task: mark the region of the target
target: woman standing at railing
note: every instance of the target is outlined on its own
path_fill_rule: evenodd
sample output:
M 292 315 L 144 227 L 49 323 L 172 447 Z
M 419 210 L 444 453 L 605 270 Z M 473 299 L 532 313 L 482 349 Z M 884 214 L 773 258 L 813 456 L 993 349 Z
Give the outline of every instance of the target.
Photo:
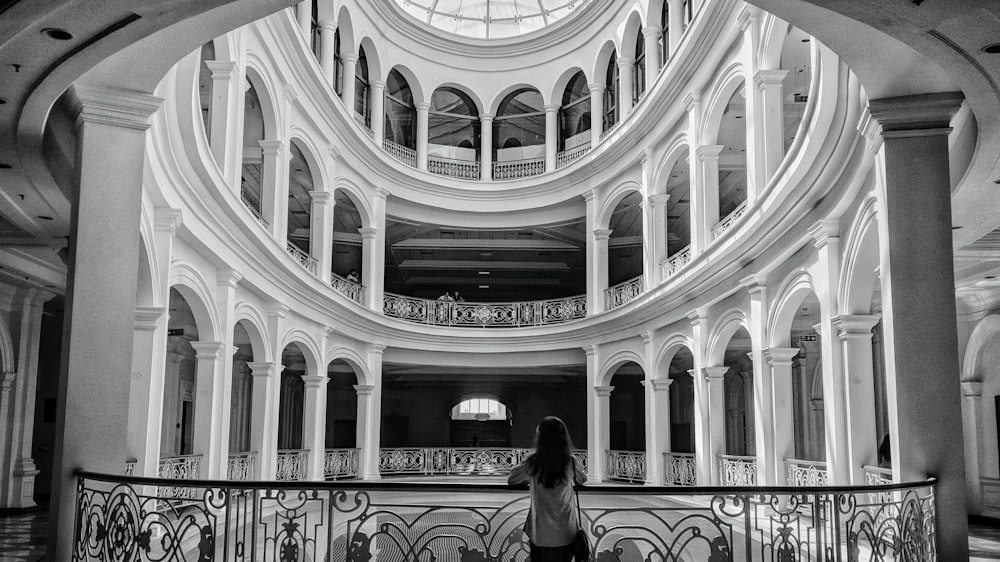
M 573 485 L 586 482 L 586 475 L 577 465 L 572 456 L 572 444 L 565 424 L 560 418 L 550 416 L 543 419 L 537 427 L 535 451 L 520 464 L 513 469 L 508 478 L 508 485 L 529 485 L 531 502 L 524 528 L 530 542 L 530 558 L 532 562 L 568 562 L 573 559 L 578 531 L 582 529 L 579 514 L 578 498 L 574 500 Z

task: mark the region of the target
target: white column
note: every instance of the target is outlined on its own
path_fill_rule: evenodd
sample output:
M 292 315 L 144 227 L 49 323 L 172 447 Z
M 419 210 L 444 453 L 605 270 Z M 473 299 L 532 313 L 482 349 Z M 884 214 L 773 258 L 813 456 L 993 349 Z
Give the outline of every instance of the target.
M 663 454 L 671 451 L 671 422 L 669 389 L 674 380 L 667 378 L 657 378 L 644 381 L 646 385 L 645 393 L 647 398 L 646 403 L 648 424 L 646 429 L 647 443 L 646 484 L 661 486 L 665 485 L 663 459 Z
M 430 103 L 421 103 L 416 106 L 416 146 L 417 168 L 420 170 L 427 170 L 428 154 L 428 135 L 429 137 L 428 123 L 429 111 Z
M 164 385 L 164 369 L 166 357 L 166 334 L 168 317 L 163 307 L 141 307 L 136 309 L 133 342 L 133 352 L 128 419 L 127 457 L 136 459 L 135 476 L 157 477 Z
M 558 118 L 558 113 L 560 106 L 557 104 L 548 104 L 544 106 L 545 116 L 545 171 L 550 172 L 556 170 L 556 164 L 558 148 L 559 127 Z
M 758 103 L 760 114 L 755 117 L 754 122 L 758 130 L 757 139 L 758 146 L 757 152 L 760 163 L 757 168 L 758 174 L 756 185 L 758 192 L 764 189 L 778 168 L 784 156 L 783 92 L 782 86 L 787 70 L 758 70 L 753 79 L 759 96 Z
M 763 348 L 767 332 L 768 318 L 768 302 L 766 296 L 766 288 L 763 276 L 751 275 L 741 280 L 741 285 L 748 290 L 750 298 L 749 331 L 751 343 L 751 351 L 748 355 L 752 362 L 752 379 L 753 393 L 747 397 L 752 399 L 752 406 L 754 425 L 752 440 L 757 460 L 757 482 L 763 485 L 773 485 L 772 477 L 773 472 L 768 465 L 773 458 L 773 439 L 775 419 L 772 415 L 772 394 L 771 371 L 765 363 Z
M 591 150 L 595 149 L 600 142 L 603 131 L 604 98 L 605 84 L 600 82 L 590 82 L 589 87 L 591 98 Z
M 371 82 L 371 127 L 373 139 L 378 147 L 381 148 L 383 143 L 385 118 L 384 115 L 384 103 L 385 81 L 381 80 L 376 80 Z
M 296 16 L 297 22 L 303 37 L 308 45 L 310 44 L 311 28 L 312 6 L 313 0 L 305 0 L 298 3 L 296 7 Z
M 669 52 L 671 57 L 675 53 L 678 45 L 685 31 L 685 26 L 683 8 L 683 0 L 663 0 L 669 3 L 668 22 L 669 34 L 668 32 L 669 46 Z
M 694 444 L 697 474 L 697 485 L 702 486 L 708 486 L 712 484 L 712 475 L 715 471 L 712 467 L 718 463 L 713 457 L 710 440 L 710 416 L 708 386 L 702 371 L 707 346 L 708 328 L 705 310 L 697 309 L 686 314 L 692 327 L 692 343 L 693 369 L 688 371 L 692 378 L 694 394 Z
M 880 437 L 876 431 L 875 385 L 872 339 L 872 330 L 879 321 L 879 317 L 872 315 L 855 316 L 841 315 L 832 318 L 832 323 L 837 332 L 842 347 L 846 392 L 846 410 L 843 414 L 847 424 L 847 436 L 848 459 L 851 483 L 855 485 L 862 485 L 866 483 L 863 466 L 877 466 L 878 460 L 877 451 Z
M 341 55 L 341 60 L 343 64 L 343 86 L 341 96 L 344 105 L 347 109 L 349 117 L 353 119 L 355 114 L 356 80 L 356 66 L 359 58 L 357 54 L 349 53 Z
M 619 73 L 618 122 L 624 121 L 631 112 L 633 105 L 633 69 L 635 62 L 633 58 L 629 57 L 618 57 L 617 62 Z
M 849 484 L 851 472 L 848 455 L 848 430 L 845 412 L 847 412 L 845 375 L 843 369 L 843 356 L 837 331 L 832 321 L 839 304 L 837 294 L 840 270 L 839 231 L 839 221 L 832 219 L 820 221 L 810 229 L 817 251 L 818 257 L 813 273 L 816 294 L 820 304 L 819 336 L 821 347 L 824 419 L 827 467 L 832 484 Z
M 983 505 L 982 490 L 980 484 L 980 480 L 983 468 L 981 464 L 981 452 L 983 447 L 982 425 L 982 382 L 962 382 L 962 417 L 965 440 L 965 457 L 967 492 L 970 513 L 982 513 Z
M 232 61 L 204 61 L 211 74 L 211 94 L 208 137 L 211 151 L 217 165 L 231 189 L 238 191 L 241 185 L 237 177 L 232 177 L 231 172 L 236 169 L 235 160 L 240 154 L 231 148 L 230 144 L 242 145 L 240 141 L 232 137 L 236 113 L 230 110 L 231 106 L 236 103 L 233 85 L 236 67 L 236 63 Z
M 650 262 L 647 268 L 646 277 L 652 280 L 652 284 L 647 286 L 647 291 L 651 286 L 663 282 L 660 265 L 668 258 L 668 225 L 667 206 L 669 199 L 669 194 L 653 194 L 648 197 L 649 209 L 651 217 L 651 234 L 648 241 L 644 239 L 644 244 L 648 244 L 651 248 L 650 255 Z
M 216 273 L 216 300 L 219 322 L 222 329 L 221 339 L 223 346 L 216 368 L 219 379 L 218 390 L 218 398 L 214 401 L 213 408 L 219 411 L 219 454 L 217 472 L 219 478 L 227 477 L 230 432 L 233 404 L 233 356 L 239 349 L 234 345 L 236 317 L 235 310 L 237 303 L 237 288 L 244 275 L 232 268 L 219 268 Z
M 365 288 L 369 309 L 377 313 L 381 313 L 383 309 L 385 254 L 385 241 L 386 219 L 385 212 L 386 200 L 388 193 L 384 190 L 378 188 L 372 200 L 372 208 L 376 227 L 358 229 L 362 236 L 363 256 L 362 284 Z
M 771 348 L 763 349 L 763 356 L 769 367 L 771 378 L 771 411 L 766 414 L 772 420 L 773 434 L 772 454 L 765 458 L 768 468 L 766 485 L 786 485 L 787 481 L 784 460 L 794 458 L 795 452 L 794 399 L 793 394 L 792 361 L 799 352 L 799 348 Z
M 229 415 L 229 411 L 222 412 L 221 402 L 223 393 L 229 389 L 223 386 L 222 363 L 231 363 L 231 357 L 226 351 L 224 342 L 207 342 L 195 341 L 190 344 L 195 351 L 197 362 L 195 388 L 193 436 L 193 453 L 202 455 L 200 478 L 217 479 L 221 477 L 220 473 L 223 433 L 223 417 Z
M 593 234 L 593 252 L 588 264 L 592 272 L 593 288 L 588 290 L 588 304 L 591 305 L 594 313 L 599 313 L 606 310 L 605 294 L 608 284 L 609 267 L 608 262 L 609 238 L 613 230 L 605 229 L 594 229 Z
M 493 120 L 493 116 L 489 114 L 480 114 L 481 130 L 481 168 L 480 172 L 482 181 L 492 181 L 492 175 L 493 161 L 492 156 L 492 146 L 493 134 L 492 130 Z
M 700 96 L 696 94 L 688 94 L 683 101 L 686 109 L 687 119 L 688 146 L 689 150 L 688 159 L 689 167 L 690 205 L 689 209 L 690 217 L 690 246 L 692 256 L 696 256 L 702 252 L 706 245 L 706 240 L 702 233 L 704 229 L 701 225 L 700 213 L 704 203 L 701 193 L 702 188 L 701 183 L 702 174 L 700 169 L 698 153 L 700 134 L 700 115 L 701 109 Z
M 760 37 L 759 10 L 751 5 L 746 5 L 739 11 L 738 18 L 743 34 L 738 57 L 742 64 L 743 84 L 742 94 L 745 101 L 745 115 L 743 120 L 745 140 L 745 155 L 747 184 L 746 189 L 746 202 L 748 206 L 754 203 L 766 182 L 764 171 L 760 125 L 761 111 L 760 97 L 757 89 L 753 86 L 758 65 Z
M 646 67 L 645 78 L 645 89 L 647 92 L 651 90 L 659 74 L 662 65 L 659 41 L 662 31 L 659 26 L 650 25 L 642 29 L 644 40 L 645 63 Z
M 598 385 L 598 354 L 596 346 L 588 346 L 583 348 L 586 356 L 586 386 L 587 424 L 588 482 L 597 483 L 604 479 L 604 443 L 601 439 L 602 416 L 607 414 L 600 410 L 598 395 L 593 389 Z
M 596 435 L 596 456 L 591 456 L 589 462 L 597 461 L 598 466 L 594 468 L 599 471 L 601 481 L 607 479 L 606 453 L 610 448 L 610 396 L 614 389 L 614 386 L 595 386 L 592 391 L 595 397 L 595 403 L 596 411 L 590 413 L 597 420 Z
M 329 283 L 332 264 L 333 242 L 333 213 L 334 205 L 330 192 L 322 191 L 310 191 L 311 202 L 310 225 L 310 256 L 317 260 L 318 273 L 321 280 L 325 283 Z
M 261 191 L 261 213 L 264 219 L 269 222 L 272 234 L 281 246 L 284 246 L 287 236 L 287 218 L 286 214 L 288 181 L 286 152 L 283 141 L 263 140 L 258 142 L 262 150 Z
M 304 375 L 300 378 L 304 381 L 303 418 L 303 447 L 309 451 L 306 475 L 308 480 L 322 481 L 324 477 L 325 438 L 327 398 L 327 384 L 329 380 L 328 376 L 312 375 Z
M 283 367 L 270 362 L 253 362 L 247 364 L 251 371 L 252 379 L 252 388 L 251 397 L 252 403 L 250 448 L 257 453 L 255 472 L 255 480 L 273 480 L 275 476 L 276 464 L 278 400 L 278 377 Z
M 320 64 L 324 80 L 330 87 L 333 92 L 335 76 L 335 40 L 337 25 L 336 21 L 326 20 L 319 21 L 320 37 Z
M 368 353 L 368 373 L 372 384 L 355 386 L 358 396 L 358 414 L 356 443 L 360 449 L 360 476 L 366 480 L 380 480 L 379 463 L 382 383 L 382 356 L 385 346 L 377 345 L 372 345 Z
M 698 170 L 691 191 L 691 210 L 693 223 L 691 229 L 692 247 L 705 248 L 713 241 L 712 229 L 720 222 L 719 203 L 719 156 L 724 147 L 723 145 L 701 145 L 696 148 L 697 166 Z
M 701 371 L 706 383 L 708 399 L 709 428 L 710 468 L 712 485 L 722 485 L 718 468 L 719 456 L 726 454 L 726 417 L 724 376 L 730 369 L 724 366 L 704 367 Z
M 599 305 L 603 303 L 603 296 L 599 299 L 596 293 L 597 287 L 597 273 L 594 264 L 598 258 L 596 254 L 597 250 L 595 241 L 592 236 L 586 236 L 586 263 L 587 315 L 597 314 L 601 309 Z M 598 202 L 594 192 L 589 190 L 582 195 L 585 201 L 586 209 L 586 231 L 591 232 L 595 229 L 597 224 Z

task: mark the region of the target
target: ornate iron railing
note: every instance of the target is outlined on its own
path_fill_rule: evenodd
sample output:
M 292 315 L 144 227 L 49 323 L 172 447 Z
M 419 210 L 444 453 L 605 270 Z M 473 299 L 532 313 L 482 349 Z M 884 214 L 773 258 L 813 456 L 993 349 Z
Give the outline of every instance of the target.
M 690 244 L 671 256 L 666 261 L 661 264 L 661 276 L 666 279 L 676 274 L 679 270 L 690 262 L 692 257 Z
M 301 266 L 314 275 L 316 275 L 318 270 L 318 261 L 303 251 L 294 244 L 289 241 L 286 246 L 287 251 Z
M 481 303 L 426 300 L 386 292 L 383 297 L 383 313 L 388 316 L 416 323 L 444 326 L 471 327 L 518 327 L 557 324 L 586 317 L 586 296 L 578 296 L 561 299 L 512 303 Z
M 557 154 L 556 168 L 558 169 L 566 166 L 579 159 L 587 153 L 588 153 L 591 147 L 590 142 L 559 152 Z
M 309 450 L 278 450 L 277 453 L 275 479 L 279 481 L 299 481 L 307 479 L 308 458 Z
M 193 480 L 199 478 L 201 455 L 182 455 L 171 457 L 162 457 L 159 461 L 157 473 L 158 478 L 169 480 Z M 187 486 L 179 486 L 175 484 L 160 486 L 156 492 L 158 497 L 166 499 L 188 500 L 196 498 L 196 490 Z
M 695 486 L 697 483 L 697 466 L 694 454 L 682 453 L 663 453 L 664 480 L 667 485 L 682 486 Z
M 887 468 L 874 467 L 870 466 L 863 466 L 866 485 L 877 486 L 892 484 L 892 470 Z
M 383 139 L 383 149 L 396 159 L 405 164 L 411 167 L 416 167 L 417 163 L 417 155 L 415 150 L 398 144 L 388 139 Z
M 605 290 L 605 305 L 607 310 L 611 310 L 627 304 L 643 293 L 643 283 L 641 275 L 616 285 Z
M 717 239 L 724 233 L 733 227 L 745 214 L 747 207 L 745 200 L 733 211 L 712 228 L 713 239 Z
M 724 486 L 755 486 L 757 483 L 757 459 L 753 456 L 719 455 L 719 461 L 720 483 Z
M 635 483 L 641 483 L 645 481 L 646 475 L 646 453 L 643 451 L 632 451 L 608 450 L 606 453 L 606 477 L 610 480 L 624 481 Z
M 241 452 L 239 453 L 230 453 L 227 462 L 227 479 L 234 481 L 246 481 L 255 479 L 255 468 L 257 452 Z
M 466 179 L 479 180 L 481 176 L 480 167 L 480 162 L 449 158 L 440 156 L 428 156 L 428 171 L 435 174 L 451 177 Z
M 493 163 L 493 180 L 506 180 L 534 176 L 544 173 L 545 169 L 545 157 L 505 161 L 498 161 Z
M 429 448 L 403 448 L 381 449 L 379 457 L 379 470 L 382 475 L 418 474 L 425 475 L 474 474 L 483 475 L 506 474 L 530 454 L 533 449 L 517 448 L 467 448 L 431 447 Z M 587 453 L 583 450 L 574 450 L 573 455 L 582 471 L 587 469 Z
M 326 449 L 324 456 L 324 478 L 328 480 L 357 477 L 359 470 L 359 449 L 355 448 L 348 448 L 346 449 Z
M 787 483 L 790 486 L 829 486 L 829 476 L 825 462 L 817 461 L 808 461 L 793 459 L 785 459 Z
M 73 561 L 144 560 L 198 561 L 209 560 L 475 561 L 524 562 L 530 548 L 522 529 L 529 504 L 527 493 L 502 486 L 440 484 L 408 485 L 345 481 L 308 483 L 191 481 L 196 501 L 164 501 L 148 491 L 170 481 L 79 472 L 76 493 L 76 521 L 73 531 Z M 582 526 L 591 546 L 591 560 L 731 560 L 750 561 L 906 560 L 931 561 L 936 559 L 934 481 L 880 487 L 810 488 L 691 488 L 618 486 L 584 487 L 581 493 Z M 893 491 L 890 502 L 871 503 L 868 498 L 875 492 Z
M 263 217 L 260 210 L 249 201 L 246 196 L 241 193 L 241 200 L 243 204 L 251 213 L 257 221 L 257 222 L 263 226 L 265 230 L 270 230 L 270 223 L 266 220 Z
M 365 288 L 358 283 L 351 281 L 331 273 L 331 279 L 330 283 L 332 288 L 336 291 L 342 294 L 351 300 L 360 304 L 364 304 Z

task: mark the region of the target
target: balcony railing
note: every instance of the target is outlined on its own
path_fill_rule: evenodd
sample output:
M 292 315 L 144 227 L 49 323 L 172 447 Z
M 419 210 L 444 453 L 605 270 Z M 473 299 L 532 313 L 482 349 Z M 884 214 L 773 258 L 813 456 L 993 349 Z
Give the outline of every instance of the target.
M 435 174 L 451 177 L 465 179 L 480 180 L 480 162 L 449 158 L 440 156 L 428 156 L 428 171 Z
M 611 134 L 616 130 L 620 123 L 615 122 L 602 131 L 599 138 L 603 141 L 607 136 Z
M 359 468 L 359 449 L 355 448 L 347 448 L 345 449 L 326 449 L 324 456 L 324 479 L 329 480 L 345 478 L 353 478 L 358 476 Z
M 160 457 L 157 473 L 158 478 L 169 480 L 193 480 L 199 478 L 200 466 L 202 455 L 182 455 L 171 457 Z M 188 500 L 196 499 L 197 490 L 189 487 L 185 484 L 184 486 L 170 485 L 160 486 L 155 493 L 162 499 Z
M 336 291 L 342 294 L 349 299 L 360 304 L 364 304 L 365 292 L 365 288 L 358 283 L 346 279 L 331 273 L 331 279 L 330 283 L 332 288 Z
M 635 483 L 644 483 L 646 476 L 646 453 L 643 451 L 632 451 L 608 450 L 606 453 L 606 477 L 610 480 L 614 480 Z
M 556 168 L 559 169 L 566 166 L 579 159 L 589 152 L 591 147 L 590 142 L 562 151 L 557 153 Z
M 277 450 L 277 462 L 275 475 L 275 479 L 279 481 L 298 481 L 307 479 L 307 466 L 309 450 Z
M 642 276 L 641 275 L 616 285 L 605 290 L 605 306 L 607 310 L 611 310 L 627 304 L 642 294 L 643 290 Z
M 255 479 L 255 468 L 257 452 L 242 452 L 240 453 L 230 453 L 227 462 L 227 478 L 232 481 L 246 481 Z
M 507 180 L 533 176 L 544 173 L 545 169 L 545 157 L 506 161 L 493 162 L 493 180 Z
M 532 453 L 532 449 L 518 448 L 463 448 L 434 447 L 430 448 L 405 448 L 381 449 L 379 453 L 379 470 L 382 475 L 400 475 L 405 474 L 438 475 L 468 474 L 485 475 L 506 474 Z M 586 470 L 586 451 L 574 450 L 573 455 L 582 470 Z
M 713 227 L 712 232 L 713 239 L 717 239 L 739 222 L 748 208 L 745 201 L 716 225 Z
M 388 139 L 383 139 L 383 149 L 396 159 L 405 164 L 411 167 L 416 167 L 417 163 L 417 155 L 415 150 L 398 144 Z
M 431 325 L 465 327 L 518 327 L 557 324 L 586 317 L 586 296 L 578 296 L 552 300 L 511 303 L 482 303 L 443 301 L 420 299 L 386 292 L 383 297 L 383 313 L 388 316 L 411 322 Z
M 883 468 L 868 466 L 864 466 L 863 469 L 865 476 L 865 481 L 866 485 L 877 486 L 892 484 L 892 470 L 887 468 Z
M 76 521 L 71 530 L 74 562 L 118 560 L 354 560 L 523 561 L 529 557 L 528 539 L 522 531 L 530 500 L 527 492 L 496 485 L 421 484 L 388 486 L 379 482 L 256 482 L 190 481 L 196 501 L 162 500 L 150 491 L 171 481 L 79 472 L 76 490 Z M 591 546 L 591 560 L 735 560 L 756 562 L 786 560 L 809 562 L 832 560 L 935 560 L 935 511 L 934 481 L 878 487 L 812 488 L 729 488 L 724 492 L 701 488 L 618 486 L 584 487 L 580 493 L 582 528 Z M 872 492 L 892 492 L 888 501 L 871 502 Z
M 666 261 L 661 263 L 661 274 L 664 280 L 671 277 L 677 273 L 682 268 L 690 262 L 692 257 L 691 247 L 688 245 L 671 256 Z
M 755 486 L 757 483 L 757 458 L 753 456 L 719 455 L 719 461 L 720 483 L 724 486 Z
M 260 225 L 266 230 L 270 230 L 270 223 L 264 219 L 259 209 L 241 193 L 241 200 L 243 204 L 251 213 Z
M 663 453 L 664 480 L 667 485 L 682 486 L 695 486 L 697 483 L 697 467 L 695 458 L 693 454 L 683 453 Z
M 314 275 L 316 275 L 318 270 L 318 261 L 292 243 L 288 241 L 286 248 L 288 252 L 301 266 Z
M 786 471 L 787 485 L 800 487 L 807 486 L 813 487 L 820 486 L 828 486 L 830 483 L 826 463 L 819 461 L 809 461 L 793 459 L 785 459 Z

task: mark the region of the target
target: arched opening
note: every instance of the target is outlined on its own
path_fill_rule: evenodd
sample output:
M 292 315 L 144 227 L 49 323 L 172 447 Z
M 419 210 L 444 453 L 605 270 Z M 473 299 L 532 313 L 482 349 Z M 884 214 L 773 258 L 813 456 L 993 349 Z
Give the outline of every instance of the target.
M 821 462 L 826 460 L 824 403 L 822 390 L 823 386 L 822 351 L 820 339 L 816 329 L 820 322 L 820 305 L 817 295 L 809 290 L 797 307 L 790 328 L 789 340 L 793 348 L 797 347 L 799 351 L 792 361 L 792 373 L 793 419 L 795 446 L 795 459 Z
M 363 241 L 359 230 L 363 228 L 362 217 L 353 200 L 344 189 L 337 189 L 334 193 L 333 246 L 333 254 L 331 262 L 331 274 L 335 282 L 342 282 L 355 286 L 344 288 L 348 290 L 360 291 L 363 268 Z M 356 301 L 361 302 L 361 296 L 358 292 Z
M 732 214 L 743 208 L 747 200 L 747 190 L 748 182 L 746 153 L 747 143 L 746 104 L 744 88 L 741 84 L 728 100 L 721 119 L 718 132 L 718 144 L 722 146 L 718 162 L 718 211 L 723 223 Z
M 603 124 L 603 133 L 612 129 L 617 125 L 619 118 L 618 104 L 619 96 L 619 68 L 617 64 L 617 52 L 613 50 L 609 59 L 605 75 L 605 84 L 603 104 L 604 109 Z
M 385 108 L 385 138 L 393 144 L 413 150 L 416 150 L 416 110 L 412 91 L 405 77 L 397 69 L 392 69 L 389 73 L 386 83 Z M 415 165 L 415 158 L 412 165 Z
M 680 157 L 674 164 L 666 179 L 666 192 L 669 196 L 667 203 L 667 255 L 671 258 L 677 257 L 682 260 L 684 255 L 690 256 L 691 232 L 691 176 L 689 162 L 687 157 Z M 669 275 L 684 264 L 671 259 Z
M 632 191 L 623 197 L 615 207 L 607 226 L 611 231 L 608 242 L 608 310 L 634 299 L 642 291 L 641 282 L 644 267 L 643 260 L 642 196 L 638 191 Z
M 252 396 L 253 379 L 251 370 L 248 364 L 255 360 L 253 346 L 244 321 L 236 322 L 234 329 L 233 346 L 237 349 L 233 355 L 229 448 L 230 453 L 248 452 L 252 450 L 251 440 Z
M 326 388 L 327 396 L 325 445 L 326 449 L 352 449 L 357 447 L 357 412 L 358 400 L 355 386 L 359 384 L 359 378 L 354 368 L 346 361 L 342 359 L 335 359 L 328 364 L 327 371 L 329 381 Z
M 671 361 L 669 367 L 669 377 L 673 382 L 670 387 L 670 440 L 672 452 L 692 454 L 695 452 L 694 422 L 694 378 L 689 372 L 694 369 L 693 354 L 686 346 L 678 350 Z
M 169 311 L 166 362 L 164 370 L 164 388 L 160 448 L 161 466 L 166 459 L 187 455 L 192 455 L 195 451 L 194 441 L 195 433 L 195 402 L 197 398 L 197 357 L 192 343 L 199 342 L 199 327 L 187 299 L 175 288 L 170 288 L 169 293 Z
M 468 94 L 456 88 L 447 86 L 436 89 L 432 94 L 428 118 L 428 170 L 433 173 L 468 179 L 479 179 L 480 175 L 478 166 L 481 142 L 481 125 L 477 106 Z
M 811 55 L 812 39 L 809 35 L 797 28 L 789 26 L 787 35 L 782 47 L 779 69 L 787 71 L 782 84 L 783 103 L 782 108 L 782 131 L 783 153 L 787 153 L 798 132 L 806 107 L 812 80 Z
M 310 2 L 311 7 L 310 20 L 310 33 L 308 39 L 311 50 L 317 60 L 320 60 L 321 46 L 321 35 L 319 23 L 319 0 Z
M 344 83 L 344 62 L 342 56 L 342 46 L 339 26 L 334 33 L 334 88 L 335 92 L 338 96 L 342 96 Z
M 367 128 L 371 129 L 371 89 L 369 79 L 369 67 L 367 58 L 364 47 L 359 47 L 359 54 L 357 63 L 355 69 L 355 118 Z
M 520 88 L 507 95 L 499 104 L 493 127 L 494 167 L 494 180 L 510 179 L 538 174 L 544 171 L 545 143 L 545 117 L 542 96 L 535 88 Z
M 659 22 L 661 30 L 659 41 L 659 46 L 661 53 L 661 68 L 666 65 L 670 55 L 670 41 L 669 8 L 670 0 L 662 0 L 661 5 Z
M 305 477 L 305 459 L 303 425 L 303 407 L 305 395 L 305 384 L 302 377 L 308 374 L 304 352 L 298 343 L 290 343 L 283 350 L 281 356 L 282 369 L 279 379 L 279 397 L 277 447 L 279 452 L 276 476 L 277 480 L 299 480 Z
M 636 482 L 644 481 L 646 477 L 646 466 L 645 387 L 644 383 L 645 375 L 641 366 L 630 360 L 617 368 L 610 379 L 610 385 L 613 389 L 609 398 L 609 410 L 608 414 L 609 434 L 606 467 L 608 479 Z
M 511 446 L 511 435 L 513 415 L 507 405 L 494 398 L 484 397 L 476 397 L 463 400 L 449 410 L 450 426 L 450 446 L 462 448 L 503 448 Z
M 211 122 L 212 88 L 213 83 L 212 78 L 211 71 L 206 63 L 210 61 L 215 61 L 216 57 L 215 49 L 213 41 L 209 41 L 200 48 L 200 61 L 199 66 L 198 89 L 199 104 L 201 112 L 204 129 L 206 136 L 210 141 Z
M 637 31 L 635 40 L 634 55 L 634 63 L 632 69 L 632 102 L 634 106 L 645 92 L 646 86 L 646 64 L 645 41 L 641 25 Z
M 265 128 L 265 124 L 261 102 L 256 88 L 251 80 L 247 78 L 245 86 L 244 98 L 241 191 L 241 198 L 244 204 L 257 216 L 261 216 L 262 211 L 263 183 L 263 151 L 260 142 L 265 140 L 269 132 Z
M 288 244 L 299 250 L 301 254 L 307 257 L 311 255 L 312 197 L 310 193 L 314 189 L 312 172 L 298 141 L 292 140 L 290 148 L 290 153 L 287 210 L 287 236 Z
M 559 128 L 558 151 L 571 151 L 576 148 L 589 145 L 591 138 L 591 99 L 589 87 L 586 77 L 582 71 L 578 71 L 568 82 L 562 96 L 559 112 Z
M 742 456 L 755 456 L 753 405 L 753 364 L 748 354 L 751 349 L 749 333 L 741 326 L 733 335 L 726 348 L 723 365 L 729 369 L 724 376 L 725 415 L 725 449 L 727 455 Z

